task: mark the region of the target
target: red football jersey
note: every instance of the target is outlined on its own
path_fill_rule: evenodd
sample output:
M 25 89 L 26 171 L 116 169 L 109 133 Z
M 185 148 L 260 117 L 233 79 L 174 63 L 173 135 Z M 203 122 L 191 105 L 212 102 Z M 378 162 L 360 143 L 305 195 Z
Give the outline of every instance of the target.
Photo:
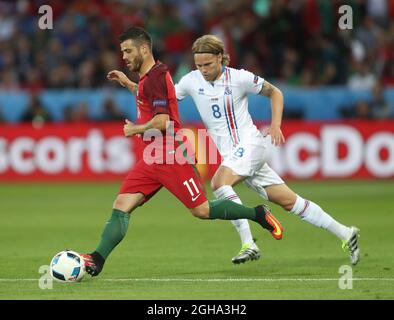
M 137 124 L 142 124 L 148 122 L 157 114 L 168 114 L 173 126 L 165 132 L 162 132 L 162 137 L 158 140 L 146 134 L 145 137 L 141 137 L 143 142 L 146 146 L 155 142 L 155 153 L 148 155 L 158 161 L 169 158 L 165 153 L 171 153 L 178 148 L 179 143 L 174 142 L 175 133 L 180 129 L 180 123 L 178 107 L 174 85 L 169 72 L 167 66 L 158 60 L 155 65 L 140 79 L 136 98 L 137 100 Z M 163 162 L 168 162 L 164 160 Z
M 168 114 L 170 119 L 174 124 L 175 131 L 180 128 L 180 124 L 177 100 L 176 97 L 175 88 L 169 72 L 167 66 L 159 61 L 157 61 L 155 65 L 140 79 L 136 98 L 137 100 L 137 124 L 142 124 L 148 122 L 157 114 L 161 113 Z
M 144 145 L 143 159 L 139 160 L 126 177 L 121 186 L 119 193 L 141 193 L 145 195 L 145 203 L 163 186 L 173 194 L 188 208 L 193 208 L 207 201 L 203 182 L 196 168 L 191 164 L 195 162 L 193 149 L 185 136 L 180 137 L 174 141 L 174 136 L 180 128 L 178 106 L 173 82 L 166 66 L 158 61 L 140 80 L 137 95 L 137 124 L 142 124 L 148 122 L 157 114 L 161 113 L 168 114 L 170 119 L 173 123 L 173 132 L 167 132 L 158 144 L 156 139 L 143 141 Z M 155 155 L 150 151 L 153 144 L 155 145 Z

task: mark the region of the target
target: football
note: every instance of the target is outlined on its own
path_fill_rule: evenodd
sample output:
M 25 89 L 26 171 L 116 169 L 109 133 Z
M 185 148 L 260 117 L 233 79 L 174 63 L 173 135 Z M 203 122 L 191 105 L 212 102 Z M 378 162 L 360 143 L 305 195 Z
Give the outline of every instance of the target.
M 69 250 L 65 250 L 56 254 L 52 259 L 50 265 L 50 273 L 53 279 L 60 282 L 77 282 L 81 281 L 84 276 L 85 272 L 85 267 L 83 258 L 76 252 Z

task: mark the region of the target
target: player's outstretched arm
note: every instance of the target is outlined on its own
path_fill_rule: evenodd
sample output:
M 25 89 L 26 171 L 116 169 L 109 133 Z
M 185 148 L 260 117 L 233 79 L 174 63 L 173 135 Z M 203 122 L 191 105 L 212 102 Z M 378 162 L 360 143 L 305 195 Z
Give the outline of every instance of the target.
M 111 81 L 117 81 L 119 84 L 128 89 L 135 95 L 136 95 L 138 88 L 138 84 L 134 82 L 131 81 L 123 72 L 116 70 L 111 70 L 107 75 L 107 79 Z
M 272 118 L 270 127 L 267 129 L 266 134 L 270 134 L 272 143 L 276 146 L 283 144 L 285 140 L 281 130 L 281 125 L 283 110 L 283 95 L 280 89 L 271 84 L 267 81 L 264 81 L 264 84 L 259 94 L 266 97 L 270 98 L 271 102 L 271 108 Z
M 168 114 L 157 114 L 149 121 L 143 124 L 135 124 L 126 118 L 123 130 L 126 137 L 130 137 L 136 135 L 140 135 L 144 133 L 148 130 L 151 129 L 156 129 L 160 131 L 165 131 L 167 127 L 168 123 L 170 119 Z

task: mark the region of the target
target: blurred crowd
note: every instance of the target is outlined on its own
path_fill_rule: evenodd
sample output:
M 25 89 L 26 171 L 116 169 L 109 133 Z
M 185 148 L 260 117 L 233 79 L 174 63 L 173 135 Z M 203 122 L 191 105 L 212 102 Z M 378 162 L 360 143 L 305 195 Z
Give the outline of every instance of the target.
M 373 90 L 375 86 L 394 86 L 394 0 L 168 0 L 29 0 L 18 0 L 12 1 L 0 0 L 0 90 L 28 90 L 33 93 L 49 88 L 97 88 L 116 85 L 106 80 L 107 71 L 114 69 L 124 69 L 119 50 L 118 35 L 127 27 L 133 25 L 143 26 L 153 36 L 155 57 L 168 65 L 175 81 L 194 67 L 190 51 L 192 42 L 199 36 L 206 33 L 216 34 L 221 37 L 231 58 L 231 66 L 247 69 L 281 85 L 312 87 L 331 85 L 346 85 L 351 89 Z M 338 26 L 338 8 L 345 4 L 351 6 L 353 11 L 353 30 L 341 30 Z M 38 9 L 42 5 L 51 5 L 54 16 L 53 30 L 41 30 L 38 25 L 39 18 Z M 138 79 L 136 75 L 132 75 L 134 80 Z
M 124 113 L 122 112 L 120 108 L 112 98 L 109 97 L 104 100 L 102 107 L 98 116 L 92 117 L 89 112 L 89 106 L 85 101 L 75 105 L 68 105 L 64 110 L 63 117 L 63 121 L 69 123 L 74 123 L 90 121 L 124 121 L 125 117 Z M 52 122 L 53 120 L 52 116 L 42 103 L 38 95 L 36 94 L 32 94 L 28 105 L 25 111 L 22 115 L 20 121 L 23 122 L 33 123 L 34 125 L 39 126 L 47 122 Z

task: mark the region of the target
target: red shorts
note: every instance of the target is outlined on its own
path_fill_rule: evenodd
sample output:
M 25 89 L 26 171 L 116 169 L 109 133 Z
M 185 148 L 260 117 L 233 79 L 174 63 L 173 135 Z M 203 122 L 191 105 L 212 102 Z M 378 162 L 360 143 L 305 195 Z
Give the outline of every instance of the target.
M 142 158 L 129 173 L 123 182 L 120 189 L 120 194 L 127 193 L 144 193 L 146 203 L 150 198 L 164 186 L 167 189 L 174 195 L 189 209 L 199 206 L 207 200 L 203 182 L 195 166 L 189 163 L 183 164 L 173 163 L 175 164 L 146 164 Z

